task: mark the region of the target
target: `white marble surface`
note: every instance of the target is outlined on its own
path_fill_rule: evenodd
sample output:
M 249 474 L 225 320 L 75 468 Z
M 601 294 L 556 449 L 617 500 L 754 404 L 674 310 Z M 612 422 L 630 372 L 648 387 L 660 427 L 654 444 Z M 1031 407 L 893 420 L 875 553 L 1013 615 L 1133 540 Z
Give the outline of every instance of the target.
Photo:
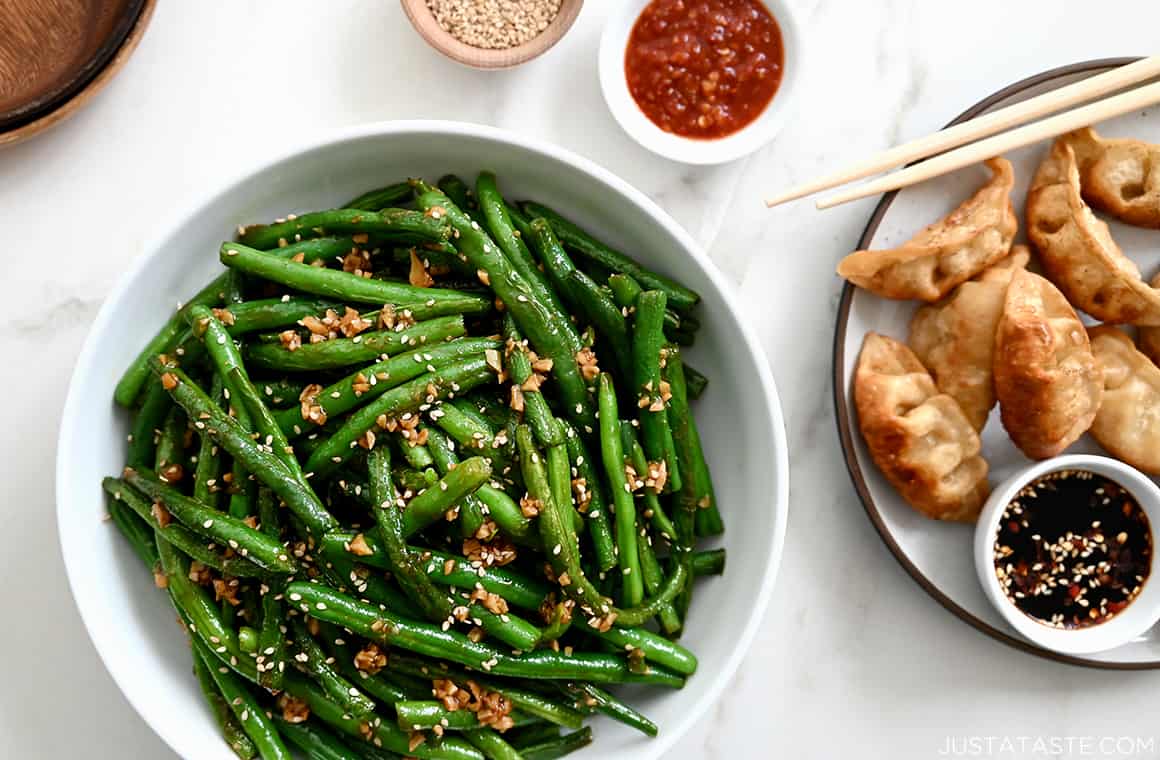
M 696 723 L 673 757 L 939 757 L 948 738 L 977 737 L 968 754 L 1003 757 L 1093 757 L 1107 754 L 1098 737 L 1141 737 L 1133 757 L 1160 753 L 1159 674 L 1094 672 L 1046 662 L 1004 647 L 963 625 L 920 591 L 880 543 L 847 482 L 834 431 L 829 384 L 830 346 L 838 286 L 831 267 L 855 243 L 873 202 L 867 201 L 821 214 L 805 202 L 766 212 L 761 195 L 934 128 L 992 90 L 1048 67 L 1096 57 L 1146 54 L 1155 42 L 1160 6 L 1145 0 L 1101 5 L 1077 0 L 940 2 L 796 0 L 811 56 L 797 115 L 775 143 L 746 161 L 707 170 L 684 167 L 651 156 L 620 132 L 599 97 L 594 56 L 606 3 L 589 0 L 571 34 L 546 57 L 513 72 L 480 74 L 441 59 L 419 41 L 393 0 L 162 2 L 137 54 L 108 90 L 73 120 L 34 141 L 0 152 L 0 210 L 4 255 L 0 285 L 9 327 L 0 336 L 0 385 L 10 393 L 0 454 L 0 532 L 8 538 L 0 555 L 0 758 L 160 758 L 172 756 L 122 699 L 87 640 L 67 589 L 56 541 L 52 479 L 56 428 L 73 358 L 102 299 L 155 225 L 245 162 L 322 129 L 382 119 L 424 117 L 475 120 L 546 138 L 593 158 L 652 195 L 707 248 L 740 289 L 776 375 L 788 419 L 792 461 L 791 522 L 779 583 L 761 634 L 725 699 Z

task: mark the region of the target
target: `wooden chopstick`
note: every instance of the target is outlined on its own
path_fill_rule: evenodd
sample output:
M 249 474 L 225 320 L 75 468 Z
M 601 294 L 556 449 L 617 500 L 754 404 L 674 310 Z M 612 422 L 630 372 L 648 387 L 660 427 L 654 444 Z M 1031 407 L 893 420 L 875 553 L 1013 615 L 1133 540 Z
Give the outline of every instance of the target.
M 831 188 L 975 141 L 1043 116 L 1104 95 L 1160 75 L 1160 56 L 1151 56 L 1013 105 L 876 154 L 845 169 L 799 186 L 765 201 L 768 208 Z
M 928 159 L 914 165 L 820 200 L 816 204 L 818 209 L 825 209 L 868 196 L 875 195 L 909 186 L 1043 140 L 1050 139 L 1079 128 L 1141 109 L 1160 102 L 1160 81 L 1009 131 Z

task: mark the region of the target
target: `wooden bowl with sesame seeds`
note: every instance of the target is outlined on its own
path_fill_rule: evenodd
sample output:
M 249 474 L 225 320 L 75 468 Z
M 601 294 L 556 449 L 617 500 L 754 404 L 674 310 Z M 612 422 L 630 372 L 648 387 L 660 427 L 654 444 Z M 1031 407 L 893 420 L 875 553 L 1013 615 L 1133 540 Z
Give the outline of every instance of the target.
M 580 11 L 584 0 L 401 0 L 402 7 L 415 29 L 435 50 L 458 62 L 477 69 L 502 69 L 515 67 L 543 54 L 558 42 L 571 27 Z

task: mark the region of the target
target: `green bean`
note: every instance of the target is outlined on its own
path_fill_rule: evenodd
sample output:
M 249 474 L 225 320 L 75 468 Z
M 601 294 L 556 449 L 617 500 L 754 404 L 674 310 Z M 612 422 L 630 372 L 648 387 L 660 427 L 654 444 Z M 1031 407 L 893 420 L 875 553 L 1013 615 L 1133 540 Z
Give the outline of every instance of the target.
M 550 222 L 556 235 L 566 247 L 606 269 L 632 276 L 645 288 L 659 290 L 665 293 L 675 308 L 682 311 L 688 310 L 700 300 L 700 296 L 695 292 L 664 276 L 643 267 L 626 255 L 593 238 L 576 225 L 544 205 L 533 202 L 526 202 L 521 205 L 524 212 L 532 218 L 541 217 Z
M 259 224 L 249 225 L 239 230 L 239 243 L 259 249 L 275 248 L 283 241 L 294 242 L 304 238 L 319 237 L 334 233 L 374 235 L 378 237 L 403 238 L 440 242 L 448 239 L 450 230 L 445 222 L 415 211 L 389 208 L 378 212 L 348 208 L 309 213 L 288 218 L 284 221 L 266 225 Z
M 402 515 L 403 535 L 408 537 L 430 525 L 450 510 L 466 495 L 475 493 L 491 476 L 491 468 L 487 460 L 482 457 L 473 457 L 461 462 L 440 479 L 438 483 L 413 498 L 407 503 Z
M 238 649 L 235 634 L 223 622 L 214 603 L 209 597 L 205 590 L 189 579 L 189 566 L 183 555 L 166 541 L 158 539 L 157 544 L 161 567 L 166 579 L 166 587 L 173 605 L 184 620 L 195 641 L 199 640 L 211 648 L 217 658 L 230 667 L 251 675 L 256 679 L 256 672 L 252 670 L 252 660 Z
M 283 410 L 287 407 L 298 407 L 301 394 L 308 384 L 300 378 L 292 378 L 288 375 L 274 379 L 264 379 L 255 381 L 267 402 L 273 409 Z M 281 412 L 276 412 L 276 417 Z
M 279 459 L 259 446 L 236 420 L 223 413 L 180 369 L 155 362 L 153 369 L 162 379 L 163 385 L 168 384 L 171 396 L 183 407 L 198 429 L 208 430 L 221 446 L 242 462 L 260 480 L 278 495 L 302 521 L 312 535 L 319 536 L 336 527 L 338 523 L 326 510 L 311 489 L 304 488 Z
M 459 459 L 448 439 L 437 430 L 424 428 L 427 432 L 427 445 L 419 448 L 428 453 L 433 463 L 438 469 L 440 474 L 445 475 L 458 465 Z M 458 520 L 461 528 L 461 535 L 466 538 L 475 536 L 485 521 L 485 508 L 477 494 L 470 494 L 462 499 L 459 504 Z M 492 487 L 485 483 L 482 487 Z M 522 520 L 522 514 L 516 512 Z
M 560 738 L 560 726 L 545 723 L 516 729 L 510 732 L 506 738 L 512 746 L 518 748 L 536 745 L 548 740 Z
M 153 529 L 154 535 L 194 559 L 224 574 L 239 577 L 253 577 L 266 580 L 276 577 L 248 559 L 237 555 L 226 557 L 216 549 L 214 544 L 207 544 L 202 537 L 175 521 L 162 527 L 149 502 L 139 495 L 135 490 L 122 480 L 107 477 L 102 480 L 102 487 L 114 500 L 127 506 Z
M 224 298 L 225 275 L 223 274 L 207 285 L 171 316 L 155 336 L 150 340 L 125 371 L 114 390 L 114 400 L 123 407 L 131 407 L 150 376 L 150 364 L 156 355 L 171 350 L 185 330 L 185 311 L 193 305 L 200 304 L 209 305 L 219 303 Z
M 297 571 L 298 567 L 280 542 L 252 528 L 244 522 L 199 503 L 185 496 L 149 471 L 126 468 L 124 478 L 127 483 L 143 493 L 155 503 L 159 503 L 188 529 L 218 543 L 225 544 L 246 558 L 271 572 L 291 574 Z
M 471 189 L 463 179 L 455 175 L 448 174 L 441 177 L 437 182 L 437 187 L 442 191 L 462 210 L 482 227 L 486 227 L 486 219 L 482 213 L 476 200 L 472 195 Z
M 332 586 L 346 593 L 357 593 L 358 597 L 374 603 L 384 605 L 401 615 L 411 618 L 422 618 L 422 611 L 393 583 L 388 581 L 384 576 L 373 573 L 369 567 L 355 562 L 346 551 L 330 551 L 323 553 L 329 564 L 323 575 Z
M 526 348 L 526 343 L 515 322 L 508 313 L 504 318 L 504 334 L 507 340 L 507 348 L 508 368 L 512 376 L 513 387 L 519 386 L 524 409 L 524 417 L 541 445 L 550 446 L 564 442 L 563 429 L 552 413 L 547 401 L 538 388 L 523 389 L 533 375 L 533 369 Z
M 342 305 L 336 301 L 289 296 L 285 298 L 276 298 L 247 301 L 228 305 L 214 311 L 225 324 L 230 335 L 237 337 L 248 333 L 292 326 L 307 317 L 323 314 L 329 309 L 341 309 Z
M 446 596 L 438 591 L 425 573 L 419 567 L 420 561 L 412 555 L 405 542 L 403 513 L 396 501 L 397 497 L 391 478 L 391 465 L 389 449 L 381 445 L 371 450 L 367 457 L 372 508 L 372 513 L 378 528 L 377 532 L 393 575 L 404 592 L 423 612 L 427 619 L 437 621 L 445 619 L 450 612 L 450 604 Z
M 431 700 L 402 700 L 394 704 L 398 725 L 405 730 L 418 730 L 431 729 L 438 725 L 448 730 L 461 731 L 469 731 L 479 729 L 481 725 L 476 713 L 466 709 L 448 710 L 440 702 Z M 530 721 L 540 720 L 529 715 L 514 712 L 509 715 L 516 725 L 525 725 Z
M 146 385 L 141 406 L 134 419 L 129 440 L 127 455 L 127 462 L 134 466 L 152 466 L 155 462 L 156 438 L 172 405 L 172 401 L 159 382 L 155 380 Z
M 591 707 L 602 713 L 651 737 L 657 736 L 658 728 L 654 722 L 608 692 L 592 684 L 582 683 L 564 685 L 565 692 L 575 697 L 578 703 Z
M 500 595 L 510 604 L 528 610 L 537 610 L 548 592 L 548 587 L 538 580 L 498 567 L 488 567 L 476 568 L 465 558 L 426 548 L 411 547 L 411 551 L 419 554 L 423 561 L 421 566 L 430 579 L 439 584 L 468 588 L 474 587 L 477 583 L 486 591 Z M 390 569 L 390 564 L 378 539 L 370 534 L 362 534 L 366 549 L 372 553 L 359 556 L 359 560 L 370 566 L 382 569 Z M 347 551 L 350 544 L 358 534 L 352 531 L 335 531 L 325 536 L 321 543 L 324 552 L 339 550 Z
M 448 316 L 421 322 L 403 331 L 387 330 L 366 332 L 351 338 L 337 338 L 314 343 L 306 343 L 291 351 L 280 344 L 253 344 L 248 347 L 247 358 L 256 367 L 284 371 L 312 371 L 346 367 L 380 358 L 383 354 L 390 355 L 428 345 L 434 347 L 444 341 L 463 336 L 466 330 L 462 316 Z
M 253 654 L 258 652 L 258 635 L 256 630 L 251 627 L 242 625 L 238 630 L 238 643 L 240 649 L 248 654 Z
M 695 420 L 688 406 L 686 380 L 680 351 L 670 351 L 666 363 L 666 374 L 672 395 L 669 413 L 674 432 L 675 451 L 681 462 L 682 469 L 687 472 L 692 485 L 682 490 L 678 500 L 682 502 L 686 509 L 696 509 L 695 524 L 698 535 L 717 535 L 723 532 L 724 526 L 718 509 L 710 472 L 705 458 Z
M 283 597 L 283 583 L 274 581 L 261 597 L 261 624 L 258 635 L 258 651 L 255 662 L 260 684 L 269 691 L 281 691 L 286 660 L 286 639 L 282 632 L 282 623 L 285 618 L 286 608 Z M 279 508 L 272 491 L 264 487 L 259 490 L 257 501 L 261 531 L 275 540 L 281 540 L 281 527 L 278 513 Z
M 391 389 L 426 372 L 465 358 L 481 356 L 489 349 L 498 349 L 501 343 L 491 338 L 461 338 L 433 345 L 429 345 L 396 355 L 388 359 L 366 367 L 322 389 L 315 397 L 315 402 L 321 409 L 323 419 L 336 417 L 376 398 Z M 278 424 L 289 437 L 301 434 L 303 419 L 300 408 L 291 408 L 277 414 Z
M 404 181 L 366 192 L 340 207 L 346 209 L 356 209 L 377 212 L 383 209 L 396 206 L 401 203 L 410 199 L 413 194 L 409 183 Z
M 525 746 L 518 749 L 523 760 L 555 760 L 583 748 L 592 742 L 591 728 L 586 727 L 562 736 L 557 739 L 547 741 L 534 745 Z
M 216 660 L 206 645 L 199 638 L 193 638 L 194 655 L 201 658 L 214 682 L 246 733 L 252 741 L 263 760 L 291 760 L 291 756 L 281 739 L 277 729 L 248 688 L 229 671 L 224 672 L 216 666 Z
M 184 477 L 185 471 L 184 439 L 188 428 L 188 423 L 183 410 L 176 406 L 171 406 L 167 413 L 159 436 L 155 454 L 154 469 L 168 482 L 179 484 Z
M 471 221 L 441 193 L 428 191 L 418 197 L 418 205 L 425 209 L 441 208 L 459 234 L 454 244 L 470 263 L 485 273 L 491 287 L 503 302 L 521 329 L 539 353 L 553 360 L 552 372 L 559 385 L 559 391 L 569 415 L 581 426 L 592 427 L 595 421 L 593 405 L 575 357 L 581 347 L 573 332 L 558 321 L 551 308 L 534 297 L 530 284 L 516 271 L 486 234 L 472 226 Z
M 654 662 L 682 675 L 692 675 L 696 670 L 698 661 L 691 651 L 677 643 L 641 627 L 614 626 L 606 631 L 582 630 L 604 641 L 613 644 L 619 651 L 628 651 L 639 650 L 647 660 Z
M 152 572 L 156 572 L 159 566 L 159 562 L 153 528 L 145 521 L 136 515 L 128 506 L 118 499 L 114 498 L 108 502 L 107 509 L 111 519 L 127 540 L 132 549 Z
M 204 660 L 194 651 L 192 659 L 194 672 L 204 696 L 211 709 L 227 744 L 234 753 L 243 760 L 250 760 L 257 756 L 257 749 L 238 722 L 225 698 L 221 695 Z
M 688 397 L 694 400 L 699 399 L 704 392 L 709 382 L 707 377 L 688 364 L 683 365 L 687 387 Z
M 663 580 L 663 572 L 652 546 L 652 542 L 646 531 L 642 529 L 638 547 L 642 576 L 646 592 L 651 595 L 657 594 L 660 590 Z M 682 627 L 681 620 L 672 604 L 668 604 L 660 609 L 657 617 L 661 628 L 667 635 L 676 635 Z
M 631 351 L 627 321 L 620 310 L 608 295 L 582 271 L 577 270 L 568 275 L 566 282 L 567 292 L 571 294 L 574 307 L 587 318 L 599 334 L 605 339 L 612 354 L 612 361 L 624 378 L 631 377 Z
M 530 234 L 530 219 L 517 206 L 505 201 L 505 207 L 513 225 L 522 237 L 527 238 Z
M 709 575 L 720 575 L 724 572 L 726 560 L 726 549 L 715 549 L 695 552 L 692 556 L 692 569 L 694 576 L 699 577 Z
M 245 369 L 241 353 L 226 330 L 225 325 L 204 306 L 193 307 L 189 314 L 194 333 L 200 337 L 225 385 L 237 399 L 251 421 L 254 432 L 258 433 L 275 456 L 300 483 L 304 488 L 309 489 L 293 450 Z
M 326 655 L 310 633 L 301 617 L 289 618 L 289 633 L 295 654 L 291 660 L 297 669 L 310 677 L 320 687 L 330 700 L 341 706 L 346 712 L 357 717 L 365 718 L 372 715 L 375 709 L 375 702 L 339 673 L 328 660 Z
M 287 599 L 313 617 L 345 627 L 357 634 L 376 642 L 402 648 L 428 656 L 445 659 L 500 676 L 539 679 L 572 678 L 597 682 L 638 682 L 677 687 L 683 683 L 683 678 L 666 670 L 654 669 L 646 674 L 632 673 L 623 659 L 615 656 L 585 653 L 570 654 L 541 650 L 514 655 L 487 644 L 474 641 L 454 630 L 443 631 L 439 626 L 407 620 L 388 611 L 359 601 L 318 583 L 294 582 L 287 586 Z
M 550 481 L 542 458 L 536 449 L 529 427 L 522 425 L 517 428 L 516 438 L 520 456 L 520 464 L 530 497 L 541 503 L 538 521 L 544 548 L 550 552 L 549 561 L 557 578 L 566 577 L 569 582 L 561 585 L 562 591 L 596 619 L 607 618 L 613 611 L 611 602 L 594 587 L 585 574 L 581 563 L 578 542 L 573 526 L 569 508 L 556 503 Z
M 285 690 L 293 696 L 306 702 L 310 709 L 311 715 L 344 735 L 363 742 L 364 730 L 371 735 L 373 745 L 401 755 L 436 760 L 483 760 L 483 755 L 466 743 L 454 737 L 446 737 L 438 744 L 422 743 L 411 749 L 409 734 L 390 721 L 366 722 L 344 712 L 342 707 L 328 699 L 319 687 L 298 674 L 287 674 Z
M 185 331 L 187 309 L 195 304 L 214 305 L 222 302 L 225 298 L 229 272 L 224 272 L 212 281 L 172 315 L 158 332 L 134 359 L 120 379 L 114 393 L 115 401 L 125 407 L 131 406 L 149 377 L 151 362 L 156 355 L 173 351 L 180 342 Z M 325 238 L 318 240 L 305 241 L 278 249 L 274 255 L 288 259 L 301 253 L 305 263 L 346 252 L 354 245 L 350 238 Z
M 488 313 L 493 307 L 488 299 L 455 291 L 432 288 L 420 288 L 407 284 L 377 279 L 368 279 L 354 273 L 317 267 L 285 259 L 277 255 L 234 243 L 224 243 L 219 258 L 227 266 L 272 281 L 303 292 L 360 303 L 377 304 L 394 304 L 399 312 L 409 311 L 414 319 L 421 320 L 443 315 Z
M 631 311 L 635 309 L 636 298 L 644 291 L 641 285 L 631 276 L 624 274 L 614 274 L 608 278 L 608 284 L 615 303 L 622 309 Z
M 625 458 L 621 440 L 619 415 L 615 389 L 610 375 L 604 372 L 599 380 L 600 436 L 603 464 L 610 487 L 615 513 L 615 535 L 621 572 L 621 590 L 622 606 L 633 606 L 640 603 L 644 593 L 637 547 L 636 524 L 636 510 L 625 470 Z
M 650 462 L 664 462 L 667 472 L 666 491 L 680 491 L 682 474 L 678 465 L 668 414 L 668 406 L 663 389 L 661 368 L 668 351 L 665 347 L 662 326 L 666 295 L 659 291 L 646 291 L 638 296 L 633 340 L 634 392 L 639 395 L 641 404 L 640 421 L 642 444 Z
M 218 456 L 217 446 L 212 437 L 203 431 L 199 431 L 200 436 L 192 492 L 194 500 L 215 508 L 218 508 L 218 495 L 220 491 L 224 465 L 223 458 Z M 209 396 L 216 402 L 222 401 L 224 386 L 220 375 L 214 375 Z
M 589 454 L 583 439 L 571 425 L 565 424 L 565 442 L 570 458 L 579 478 L 585 480 L 585 489 L 589 500 L 585 514 L 589 535 L 592 541 L 596 557 L 597 569 L 602 575 L 617 566 L 618 562 L 609 517 L 603 482 L 598 473 L 595 462 Z
M 623 449 L 627 456 L 628 461 L 632 466 L 640 480 L 640 489 L 645 507 L 643 514 L 662 537 L 669 541 L 674 540 L 676 535 L 673 525 L 659 499 L 660 489 L 647 483 L 649 465 L 633 426 L 626 422 L 621 422 L 621 436 Z
M 495 731 L 483 729 L 478 729 L 465 732 L 465 738 L 484 754 L 490 760 L 522 760 L 522 755 Z
M 496 183 L 496 176 L 490 172 L 480 172 L 476 182 L 476 196 L 482 213 L 485 218 L 485 227 L 511 265 L 527 282 L 536 298 L 554 310 L 566 329 L 573 329 L 567 318 L 567 312 L 542 271 L 537 266 L 528 246 L 516 232 Z
M 454 404 L 442 404 L 436 414 L 431 415 L 434 424 L 449 435 L 463 450 L 486 457 L 495 469 L 502 470 L 509 458 L 501 448 L 503 444 L 488 424 L 464 412 Z
M 316 477 L 325 477 L 350 457 L 359 439 L 363 439 L 379 417 L 393 418 L 404 413 L 418 411 L 421 406 L 434 403 L 447 396 L 465 392 L 495 377 L 494 372 L 483 358 L 472 358 L 456 362 L 427 373 L 388 391 L 367 405 L 353 412 L 339 430 L 317 448 L 310 456 L 305 468 L 307 472 L 313 472 Z
M 348 760 L 358 756 L 352 748 L 332 733 L 314 722 L 310 721 L 295 723 L 290 722 L 275 713 L 274 720 L 278 727 L 280 734 L 296 747 L 304 752 L 309 760 Z

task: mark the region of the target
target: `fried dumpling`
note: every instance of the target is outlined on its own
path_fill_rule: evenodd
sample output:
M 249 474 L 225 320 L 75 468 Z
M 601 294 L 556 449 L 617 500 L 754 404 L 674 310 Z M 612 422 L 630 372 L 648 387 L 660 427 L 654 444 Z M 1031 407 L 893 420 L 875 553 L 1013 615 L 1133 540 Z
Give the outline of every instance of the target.
M 1056 141 L 1037 171 L 1026 201 L 1028 234 L 1050 279 L 1064 292 L 1071 303 L 1103 322 L 1160 325 L 1160 292 L 1143 282 L 1138 267 L 1125 256 L 1112 238 L 1107 224 L 1097 218 L 1081 197 L 1079 172 L 1074 152 L 1069 144 L 1062 139 Z
M 1026 270 L 1019 270 L 1012 276 L 996 333 L 994 376 L 1002 423 L 1015 445 L 1032 459 L 1044 459 L 1059 454 L 1088 429 L 1099 407 L 1103 383 L 1084 325 L 1061 292 L 1049 281 Z
M 1094 207 L 1126 223 L 1149 228 L 1160 228 L 1160 145 L 1133 139 L 1108 139 L 1100 137 L 1091 127 L 1074 131 L 1064 136 L 1075 152 L 1079 170 L 1083 197 Z
M 1029 250 L 1022 245 L 1014 247 L 1010 255 L 971 280 L 960 285 L 940 303 L 919 307 L 911 321 L 908 344 L 933 377 L 939 390 L 955 399 L 974 428 L 981 431 L 996 400 L 992 373 L 995 333 L 1003 309 L 1007 288 L 1015 271 L 1025 267 L 1029 259 Z
M 887 479 L 910 505 L 926 516 L 941 520 L 974 521 L 989 491 L 987 479 L 988 466 L 979 454 L 981 446 L 979 437 L 953 398 L 937 391 L 933 380 L 914 354 L 903 343 L 871 332 L 865 336 L 854 378 L 854 393 L 860 428 L 874 461 Z
M 1114 327 L 1102 326 L 1089 330 L 1093 353 L 1102 370 L 1103 382 L 1103 398 L 1090 430 L 1093 437 L 1113 456 L 1139 469 L 1152 474 L 1160 474 L 1160 368 L 1139 351 L 1128 336 Z
M 1160 327 L 1149 327 L 1143 326 L 1138 328 L 1138 335 L 1137 339 L 1139 350 L 1143 353 L 1156 364 L 1160 367 Z M 1154 288 L 1160 287 L 1160 272 L 1150 280 L 1150 285 Z
M 969 199 L 944 218 L 928 226 L 898 248 L 884 250 L 859 250 L 845 257 L 838 265 L 837 273 L 856 285 L 886 298 L 937 301 L 956 286 L 981 272 L 1008 254 L 1017 229 L 1017 220 L 1010 198 L 1015 176 L 1011 164 L 1004 158 L 994 158 L 985 162 L 993 177 Z

